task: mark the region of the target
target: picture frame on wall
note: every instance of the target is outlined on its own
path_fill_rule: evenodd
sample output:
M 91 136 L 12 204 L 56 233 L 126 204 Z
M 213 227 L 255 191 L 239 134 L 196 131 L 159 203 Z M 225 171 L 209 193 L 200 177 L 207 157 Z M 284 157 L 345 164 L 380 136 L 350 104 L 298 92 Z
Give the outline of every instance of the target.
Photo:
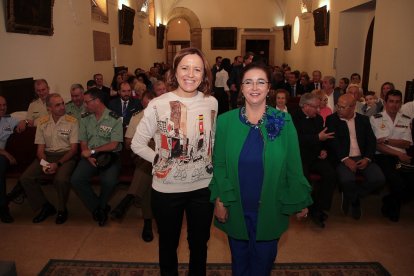
M 211 49 L 214 50 L 233 50 L 237 49 L 237 27 L 212 27 L 211 30 Z
M 286 25 L 284 26 L 283 27 L 283 34 L 284 46 L 284 50 L 291 50 L 291 48 L 292 26 L 290 25 Z
M 327 10 L 327 6 L 323 6 L 313 11 L 314 24 L 315 40 L 315 46 L 325 46 L 329 44 L 329 13 Z
M 135 19 L 135 10 L 131 8 L 124 5 L 122 5 L 122 9 L 120 10 L 119 11 L 119 43 L 122 44 L 132 45 L 133 43 L 134 17 Z
M 23 0 L 6 0 L 6 31 L 8 32 L 38 35 L 52 36 L 54 32 L 53 23 L 53 12 L 54 0 L 31 1 Z

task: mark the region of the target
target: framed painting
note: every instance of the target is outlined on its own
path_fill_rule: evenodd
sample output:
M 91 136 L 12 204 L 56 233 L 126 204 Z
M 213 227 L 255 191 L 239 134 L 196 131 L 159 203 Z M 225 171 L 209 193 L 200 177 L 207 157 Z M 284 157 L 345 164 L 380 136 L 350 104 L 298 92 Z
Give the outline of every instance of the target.
M 235 27 L 212 27 L 211 30 L 211 49 L 214 50 L 233 50 L 237 49 L 237 28 Z
M 133 43 L 133 36 L 134 24 L 135 10 L 124 5 L 122 5 L 122 9 L 120 10 L 119 11 L 119 43 L 122 44 L 132 45 Z
M 52 36 L 54 31 L 53 26 L 53 10 L 54 0 L 29 1 L 25 0 L 6 0 L 6 31 L 8 32 Z

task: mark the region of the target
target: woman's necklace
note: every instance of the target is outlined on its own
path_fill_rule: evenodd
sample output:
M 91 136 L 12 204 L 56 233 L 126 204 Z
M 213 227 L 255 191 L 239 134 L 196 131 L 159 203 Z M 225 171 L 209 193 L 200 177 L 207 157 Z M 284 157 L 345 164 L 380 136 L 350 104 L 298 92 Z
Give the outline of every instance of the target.
M 245 106 L 241 107 L 241 115 L 245 123 L 251 127 L 258 128 L 259 128 L 260 125 L 263 124 L 267 109 L 268 109 L 268 106 L 266 104 L 265 111 L 262 115 L 262 116 L 257 123 L 258 124 L 254 124 L 249 121 L 246 112 L 246 108 Z

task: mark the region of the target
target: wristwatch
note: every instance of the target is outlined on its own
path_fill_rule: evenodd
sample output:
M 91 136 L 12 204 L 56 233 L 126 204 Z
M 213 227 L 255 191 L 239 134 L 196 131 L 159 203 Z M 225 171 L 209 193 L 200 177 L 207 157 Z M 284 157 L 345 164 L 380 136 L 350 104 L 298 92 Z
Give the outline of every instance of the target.
M 91 155 L 93 155 L 97 152 L 93 149 L 91 150 L 90 151 Z

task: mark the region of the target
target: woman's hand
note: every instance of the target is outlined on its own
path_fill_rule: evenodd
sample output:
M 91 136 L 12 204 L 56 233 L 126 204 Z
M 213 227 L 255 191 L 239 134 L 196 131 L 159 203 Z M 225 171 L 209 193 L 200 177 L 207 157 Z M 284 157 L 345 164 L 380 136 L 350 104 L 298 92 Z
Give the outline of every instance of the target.
M 226 207 L 224 207 L 224 205 L 220 200 L 218 197 L 215 202 L 214 216 L 215 216 L 217 220 L 221 223 L 225 223 L 227 221 L 228 217 L 228 212 Z
M 307 218 L 308 212 L 308 208 L 305 208 L 301 210 L 301 212 L 296 213 L 296 218 L 299 219 Z

